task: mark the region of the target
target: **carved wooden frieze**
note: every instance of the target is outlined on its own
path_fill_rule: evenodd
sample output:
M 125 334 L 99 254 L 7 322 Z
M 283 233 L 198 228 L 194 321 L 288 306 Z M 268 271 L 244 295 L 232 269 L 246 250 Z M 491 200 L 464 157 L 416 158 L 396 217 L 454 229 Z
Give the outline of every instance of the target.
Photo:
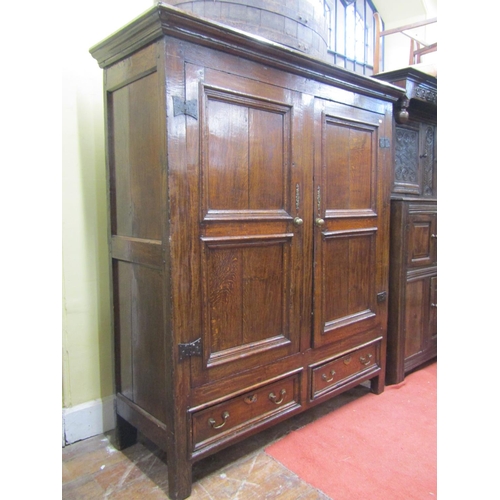
M 427 102 L 437 105 L 437 90 L 431 89 L 428 87 L 423 85 L 419 85 L 414 88 L 413 95 L 412 97 L 414 97 Z

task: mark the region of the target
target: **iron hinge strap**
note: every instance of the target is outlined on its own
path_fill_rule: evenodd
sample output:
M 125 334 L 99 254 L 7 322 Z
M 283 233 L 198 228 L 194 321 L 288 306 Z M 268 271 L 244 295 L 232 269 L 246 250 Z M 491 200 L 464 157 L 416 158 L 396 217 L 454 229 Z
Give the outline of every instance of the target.
M 388 138 L 380 138 L 379 141 L 379 147 L 382 148 L 390 148 L 390 139 Z
M 174 116 L 183 115 L 188 115 L 198 120 L 198 103 L 197 99 L 185 101 L 183 99 L 173 95 Z
M 182 360 L 192 356 L 202 356 L 202 339 L 200 338 L 190 343 L 182 343 L 178 344 L 179 354 L 179 360 Z

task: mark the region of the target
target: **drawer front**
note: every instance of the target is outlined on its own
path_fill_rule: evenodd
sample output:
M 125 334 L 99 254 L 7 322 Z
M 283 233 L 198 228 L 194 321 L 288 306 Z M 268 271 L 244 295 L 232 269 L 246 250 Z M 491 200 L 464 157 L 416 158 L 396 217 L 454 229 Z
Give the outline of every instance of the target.
M 226 437 L 230 434 L 234 434 L 244 430 L 251 426 L 254 427 L 279 415 L 300 407 L 299 373 L 290 377 L 285 378 L 210 407 L 193 414 L 192 419 L 193 441 L 193 451 L 200 449 Z
M 368 345 L 313 368 L 312 371 L 312 399 L 319 397 L 325 393 L 329 392 L 353 379 L 370 371 L 376 371 L 379 367 L 379 349 L 380 343 L 376 342 Z

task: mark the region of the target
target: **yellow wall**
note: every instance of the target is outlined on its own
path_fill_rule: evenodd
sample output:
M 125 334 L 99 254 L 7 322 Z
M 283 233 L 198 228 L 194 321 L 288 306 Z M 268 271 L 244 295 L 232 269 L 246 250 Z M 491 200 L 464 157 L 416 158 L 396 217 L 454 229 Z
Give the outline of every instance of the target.
M 113 391 L 112 341 L 110 327 L 109 288 L 107 250 L 107 230 L 102 79 L 102 71 L 88 51 L 91 47 L 153 5 L 153 0 L 88 0 L 78 3 L 66 3 L 62 53 L 63 68 L 62 123 L 63 141 L 62 164 L 62 207 L 63 341 L 63 407 L 69 407 L 111 395 Z

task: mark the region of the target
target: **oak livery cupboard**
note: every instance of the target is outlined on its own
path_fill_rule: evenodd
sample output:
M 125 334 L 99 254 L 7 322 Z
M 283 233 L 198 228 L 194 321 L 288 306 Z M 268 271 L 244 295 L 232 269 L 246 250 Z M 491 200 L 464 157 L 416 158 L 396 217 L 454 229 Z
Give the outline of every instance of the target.
M 192 462 L 370 379 L 373 393 L 384 389 L 387 312 L 390 180 L 392 157 L 392 105 L 403 94 L 399 88 L 334 67 L 279 44 L 195 16 L 160 3 L 90 50 L 104 70 L 112 289 L 114 317 L 118 436 L 122 446 L 132 443 L 138 430 L 166 451 L 171 499 L 190 496 Z
M 387 384 L 396 384 L 404 380 L 405 374 L 437 356 L 437 78 L 412 68 L 405 68 L 376 76 L 397 85 L 405 90 L 405 95 L 395 106 L 395 134 L 394 138 L 395 158 L 391 192 L 391 224 L 389 310 L 386 379 Z

